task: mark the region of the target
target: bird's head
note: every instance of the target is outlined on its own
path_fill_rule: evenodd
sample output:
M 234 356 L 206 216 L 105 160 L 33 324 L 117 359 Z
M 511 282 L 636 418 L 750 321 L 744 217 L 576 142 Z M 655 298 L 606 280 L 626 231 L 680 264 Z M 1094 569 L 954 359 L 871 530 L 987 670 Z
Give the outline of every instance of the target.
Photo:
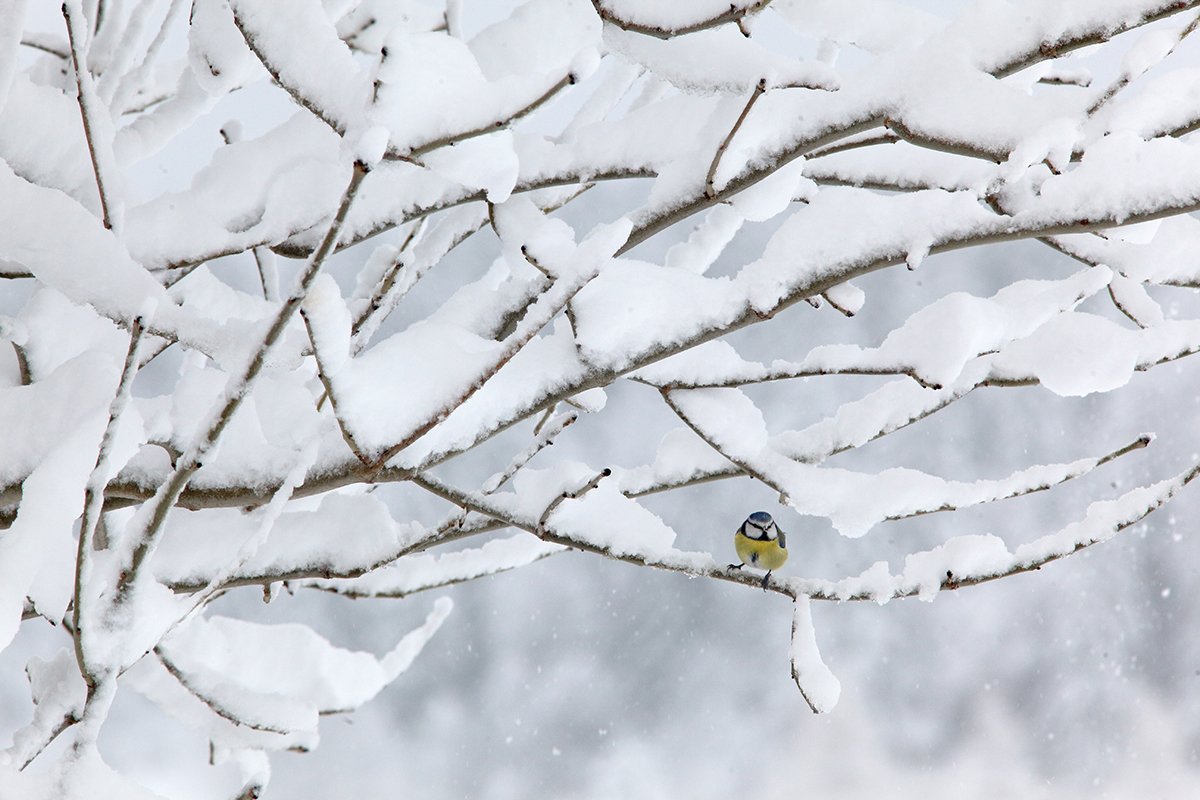
M 744 533 L 747 537 L 762 540 L 772 540 L 778 537 L 779 531 L 774 521 L 769 513 L 762 511 L 751 513 L 744 523 Z

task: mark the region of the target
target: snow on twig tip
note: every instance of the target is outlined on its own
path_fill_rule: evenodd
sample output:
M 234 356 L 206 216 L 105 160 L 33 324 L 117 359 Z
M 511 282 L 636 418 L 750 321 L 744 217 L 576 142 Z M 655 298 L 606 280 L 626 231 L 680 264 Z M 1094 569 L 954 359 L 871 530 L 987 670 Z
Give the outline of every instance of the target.
M 811 601 L 807 595 L 799 595 L 795 598 L 791 646 L 789 654 L 792 676 L 806 701 L 815 714 L 826 713 L 834 708 L 840 696 L 840 683 L 822 660 L 817 646 L 811 614 Z

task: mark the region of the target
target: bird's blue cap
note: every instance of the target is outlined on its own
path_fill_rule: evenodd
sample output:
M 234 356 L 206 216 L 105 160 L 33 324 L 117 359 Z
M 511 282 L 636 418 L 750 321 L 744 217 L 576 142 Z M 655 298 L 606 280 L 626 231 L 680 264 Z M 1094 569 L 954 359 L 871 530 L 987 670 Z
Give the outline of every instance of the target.
M 753 522 L 761 526 L 766 526 L 772 522 L 772 518 L 770 514 L 764 511 L 758 511 L 749 515 L 748 520 Z

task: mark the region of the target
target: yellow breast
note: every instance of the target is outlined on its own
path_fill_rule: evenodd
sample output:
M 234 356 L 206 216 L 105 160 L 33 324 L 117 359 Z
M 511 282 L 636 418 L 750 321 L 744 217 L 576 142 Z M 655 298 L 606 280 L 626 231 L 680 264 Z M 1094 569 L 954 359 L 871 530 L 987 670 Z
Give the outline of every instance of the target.
M 752 539 L 739 532 L 735 533 L 735 549 L 742 562 L 749 566 L 770 571 L 777 569 L 786 563 L 788 556 L 787 550 L 781 547 L 777 539 L 765 540 Z

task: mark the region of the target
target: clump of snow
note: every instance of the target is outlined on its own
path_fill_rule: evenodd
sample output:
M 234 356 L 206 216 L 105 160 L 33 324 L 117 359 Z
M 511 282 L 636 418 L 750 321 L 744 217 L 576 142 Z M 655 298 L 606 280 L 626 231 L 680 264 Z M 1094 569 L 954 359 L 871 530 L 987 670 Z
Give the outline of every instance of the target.
M 192 5 L 188 33 L 189 45 L 188 56 L 191 70 L 200 86 L 211 95 L 223 95 L 245 83 L 247 79 L 259 65 L 236 26 L 233 12 L 229 4 L 218 0 L 200 0 Z
M 301 307 L 311 334 L 313 346 L 319 357 L 321 366 L 327 377 L 335 376 L 350 357 L 351 329 L 352 322 L 350 312 L 342 298 L 336 281 L 327 273 L 321 273 L 315 280 Z
M 405 671 L 448 616 L 453 602 L 440 597 L 423 625 L 406 634 L 382 660 L 367 653 L 336 647 L 307 627 L 299 624 L 263 625 L 220 616 L 198 618 L 175 630 L 158 646 L 161 665 L 148 657 L 126 672 L 126 680 L 167 712 L 200 727 L 220 747 L 266 749 L 316 746 L 318 714 L 353 711 Z
M 1046 323 L 1106 286 L 1113 274 L 1107 268 L 1097 267 L 1084 270 L 1063 281 L 1019 281 L 1004 288 L 991 298 L 985 299 L 962 293 L 947 295 L 915 313 L 900 327 L 890 333 L 879 347 L 873 350 L 863 350 L 853 345 L 831 345 L 814 348 L 801 365 L 808 368 L 844 369 L 851 364 L 911 373 L 925 384 L 936 387 L 953 383 L 968 362 L 981 354 L 1001 349 L 1011 342 L 1029 336 Z
M 865 293 L 858 287 L 847 281 L 833 286 L 825 291 L 824 295 L 829 302 L 839 310 L 850 316 L 854 315 L 860 311 L 866 299 Z
M 735 195 L 730 202 L 733 209 L 746 219 L 753 222 L 764 222 L 787 210 L 799 192 L 801 185 L 809 183 L 803 174 L 804 164 L 803 159 L 795 159 L 769 176 Z M 724 187 L 724 181 L 742 171 L 742 163 L 737 148 L 731 148 L 723 159 L 714 181 L 714 188 L 718 191 Z
M 1091 314 L 1073 312 L 1060 314 L 1049 320 L 1032 334 L 1005 347 L 994 363 L 997 374 L 1033 374 L 1050 391 L 1063 396 L 1081 396 L 1096 392 L 1105 392 L 1122 386 L 1130 380 L 1138 363 L 1139 352 L 1132 332 L 1104 318 Z
M 282 5 L 265 0 L 233 0 L 229 4 L 246 39 L 271 72 L 286 86 L 295 90 L 328 121 L 344 131 L 360 125 L 370 92 L 368 75 L 355 63 L 351 51 L 338 37 L 319 0 L 299 0 Z
M 711 265 L 738 232 L 746 218 L 733 205 L 719 204 L 709 211 L 703 222 L 696 226 L 687 241 L 675 245 L 667 252 L 664 264 L 669 267 L 687 269 L 702 275 Z
M 889 0 L 861 0 L 854 4 L 854 13 L 846 13 L 846 6 L 839 0 L 775 0 L 771 7 L 797 31 L 817 39 L 844 45 L 853 45 L 869 53 L 877 54 L 900 48 L 912 49 L 945 26 L 946 21 L 928 12 Z
M 792 639 L 789 654 L 792 667 L 792 675 L 806 701 L 814 713 L 826 713 L 832 711 L 840 696 L 840 683 L 822 660 L 817 645 L 811 614 L 811 599 L 804 595 L 799 595 L 794 601 Z
M 390 135 L 386 127 L 376 125 L 369 128 L 358 137 L 356 146 L 354 150 L 354 160 L 368 168 L 374 168 L 383 158 L 387 149 Z
M 746 38 L 733 26 L 723 26 L 663 41 L 643 34 L 623 31 L 613 26 L 605 26 L 604 39 L 609 48 L 632 62 L 640 64 L 683 91 L 704 94 L 748 95 L 763 78 L 772 86 L 804 86 L 829 90 L 837 88 L 839 80 L 835 72 L 819 61 L 800 61 L 768 51 L 751 38 Z
M 909 587 L 916 587 L 918 598 L 927 601 L 932 600 L 940 589 L 943 581 L 969 576 L 983 576 L 1000 573 L 1011 565 L 1012 557 L 1002 540 L 990 534 L 957 536 L 950 539 L 944 544 L 931 550 L 907 555 L 901 579 L 907 591 Z
M 1119 274 L 1114 274 L 1109 286 L 1110 293 L 1114 301 L 1121 310 L 1141 327 L 1145 328 L 1161 324 L 1164 320 L 1163 310 L 1148 294 L 1144 284 Z

